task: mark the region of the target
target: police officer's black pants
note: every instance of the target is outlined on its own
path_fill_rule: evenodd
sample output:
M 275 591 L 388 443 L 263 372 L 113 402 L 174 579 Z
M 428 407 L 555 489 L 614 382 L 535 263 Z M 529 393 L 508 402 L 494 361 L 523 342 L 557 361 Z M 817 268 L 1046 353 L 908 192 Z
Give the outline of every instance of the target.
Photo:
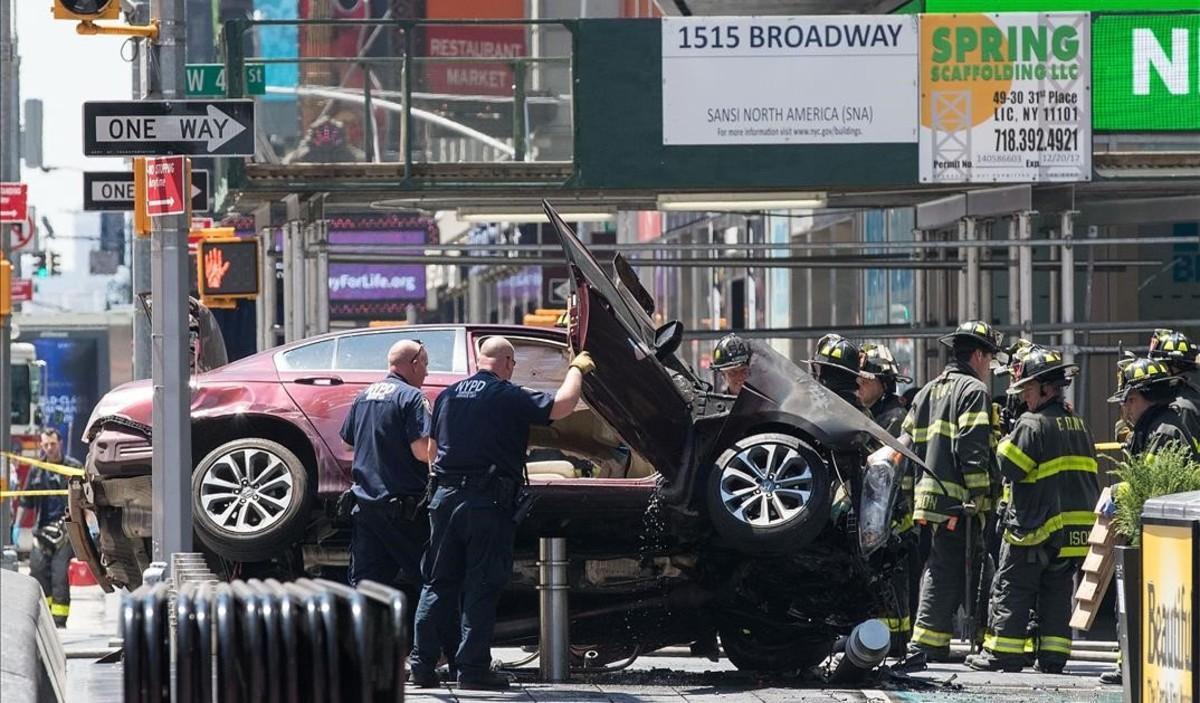
M 1024 658 L 1030 610 L 1036 610 L 1038 619 L 1037 659 L 1044 664 L 1064 664 L 1070 656 L 1071 642 L 1069 625 L 1074 588 L 1073 578 L 1077 560 L 1056 558 L 1057 547 L 1042 545 L 1029 547 L 1015 546 L 1006 542 L 1001 545 L 999 566 L 993 582 L 989 610 L 989 625 L 983 647 L 998 658 Z
M 964 520 L 960 519 L 953 531 L 944 524 L 933 526 L 931 532 L 930 553 L 922 576 L 919 606 L 913 630 L 912 643 L 938 656 L 948 656 L 955 614 L 963 601 L 967 580 L 967 543 Z M 980 561 L 982 557 L 980 520 L 975 516 L 972 528 L 972 552 L 970 562 L 972 593 L 976 593 Z M 983 613 L 976 613 L 977 618 L 983 618 Z
M 352 529 L 349 580 L 353 586 L 366 579 L 397 588 L 406 594 L 409 605 L 408 630 L 409 645 L 413 636 L 415 611 L 422 585 L 421 560 L 428 543 L 429 533 L 429 521 L 423 512 L 412 520 L 404 519 L 401 508 L 396 504 L 377 505 L 362 503 L 356 507 L 352 517 Z
M 422 565 L 425 582 L 417 609 L 415 646 L 411 663 L 413 672 L 427 674 L 433 672 L 461 603 L 461 640 L 455 657 L 460 681 L 479 680 L 489 673 L 491 662 L 490 647 L 500 595 L 511 577 L 513 554 L 514 527 L 511 508 L 494 500 L 491 490 L 443 486 L 438 488 L 430 505 L 431 542 Z
M 69 541 L 64 540 L 61 544 L 51 550 L 45 549 L 41 543 L 34 546 L 30 556 L 30 575 L 38 581 L 46 597 L 51 614 L 58 624 L 64 624 L 69 614 L 70 602 L 69 567 L 73 554 L 73 549 Z

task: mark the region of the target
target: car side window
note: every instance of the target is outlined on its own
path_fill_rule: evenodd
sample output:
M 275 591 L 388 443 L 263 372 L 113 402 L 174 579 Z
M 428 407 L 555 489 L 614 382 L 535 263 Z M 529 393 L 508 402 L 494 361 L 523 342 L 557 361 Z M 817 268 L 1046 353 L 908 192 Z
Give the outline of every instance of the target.
M 460 365 L 465 368 L 465 361 L 459 364 L 456 340 L 458 336 L 455 329 L 431 330 L 418 330 L 414 329 L 349 335 L 339 338 L 334 369 L 340 370 L 387 370 L 387 352 L 396 342 L 407 339 L 421 341 L 429 355 L 429 373 L 450 373 L 461 372 Z
M 332 366 L 335 342 L 331 339 L 318 342 L 298 347 L 282 353 L 276 357 L 278 370 L 283 371 L 293 371 L 329 370 Z
M 519 385 L 543 391 L 554 391 L 559 387 L 565 378 L 569 363 L 565 344 L 544 340 L 505 336 L 514 346 L 516 362 L 512 382 Z M 481 345 L 488 337 L 477 338 L 477 345 Z

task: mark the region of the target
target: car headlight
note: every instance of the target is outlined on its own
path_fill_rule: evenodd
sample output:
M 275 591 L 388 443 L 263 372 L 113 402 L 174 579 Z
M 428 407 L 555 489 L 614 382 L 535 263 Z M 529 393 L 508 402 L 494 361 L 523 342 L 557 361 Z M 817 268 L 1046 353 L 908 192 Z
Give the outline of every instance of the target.
M 864 557 L 868 556 L 886 543 L 891 529 L 891 516 L 895 495 L 899 487 L 902 455 L 887 446 L 874 453 L 869 457 L 862 484 L 862 493 L 859 503 L 858 526 L 860 551 Z

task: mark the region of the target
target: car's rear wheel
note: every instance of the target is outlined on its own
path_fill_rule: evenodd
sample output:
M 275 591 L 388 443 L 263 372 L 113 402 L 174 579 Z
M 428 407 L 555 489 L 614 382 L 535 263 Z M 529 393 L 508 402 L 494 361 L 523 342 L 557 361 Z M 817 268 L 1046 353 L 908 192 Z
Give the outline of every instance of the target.
M 301 460 L 285 446 L 271 440 L 248 438 L 228 442 L 211 451 L 195 468 L 192 479 L 193 515 L 197 534 L 205 545 L 224 558 L 236 561 L 256 561 L 269 559 L 295 543 L 305 528 L 312 499 L 308 474 Z
M 797 437 L 781 433 L 758 433 L 738 441 L 721 454 L 709 474 L 707 482 L 707 506 L 710 519 L 719 536 L 730 546 L 741 551 L 759 553 L 794 551 L 812 541 L 820 532 L 828 519 L 830 507 L 830 476 L 826 463 L 812 447 Z
M 832 641 L 824 638 L 800 637 L 777 628 L 767 628 L 754 624 L 739 624 L 731 622 L 719 626 L 719 635 L 724 653 L 739 670 L 773 672 L 791 672 L 817 665 L 828 656 L 832 648 Z

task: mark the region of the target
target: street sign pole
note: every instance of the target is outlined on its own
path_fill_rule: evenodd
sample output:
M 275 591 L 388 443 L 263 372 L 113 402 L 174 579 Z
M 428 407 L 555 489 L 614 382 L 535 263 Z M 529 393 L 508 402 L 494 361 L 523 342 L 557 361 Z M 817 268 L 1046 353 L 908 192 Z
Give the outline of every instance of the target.
M 18 82 L 19 70 L 15 28 L 12 20 L 13 0 L 0 0 L 0 111 L 6 115 L 0 134 L 0 182 L 19 181 L 19 157 Z M 11 451 L 10 423 L 11 393 L 11 329 L 9 316 L 0 316 L 0 451 Z M 9 500 L 0 500 L 0 551 L 8 546 L 10 535 Z M 0 251 L 6 260 L 11 258 L 11 224 L 0 224 Z M 6 485 L 11 475 L 9 461 L 0 455 L 0 483 Z
M 152 346 L 151 341 L 151 323 L 142 305 L 137 302 L 143 294 L 151 294 L 151 244 L 149 238 L 131 233 L 133 255 L 132 288 L 134 300 L 133 345 L 133 376 L 135 380 L 150 379 L 152 374 L 151 363 Z M 132 98 L 137 101 L 144 97 L 143 76 L 149 75 L 145 68 L 148 40 L 133 38 L 139 49 L 132 64 Z M 149 0 L 135 0 L 129 20 L 135 25 L 142 26 L 150 24 Z
M 192 507 L 190 491 L 192 470 L 188 348 L 188 287 L 189 281 L 187 243 L 189 216 L 185 209 L 184 214 L 155 217 L 151 244 L 152 312 L 153 446 L 152 473 L 152 559 L 170 565 L 172 554 L 192 551 Z M 150 99 L 183 100 L 186 38 L 184 0 L 158 0 L 154 5 L 160 25 L 159 37 L 152 47 L 150 65 L 157 66 L 158 84 Z

